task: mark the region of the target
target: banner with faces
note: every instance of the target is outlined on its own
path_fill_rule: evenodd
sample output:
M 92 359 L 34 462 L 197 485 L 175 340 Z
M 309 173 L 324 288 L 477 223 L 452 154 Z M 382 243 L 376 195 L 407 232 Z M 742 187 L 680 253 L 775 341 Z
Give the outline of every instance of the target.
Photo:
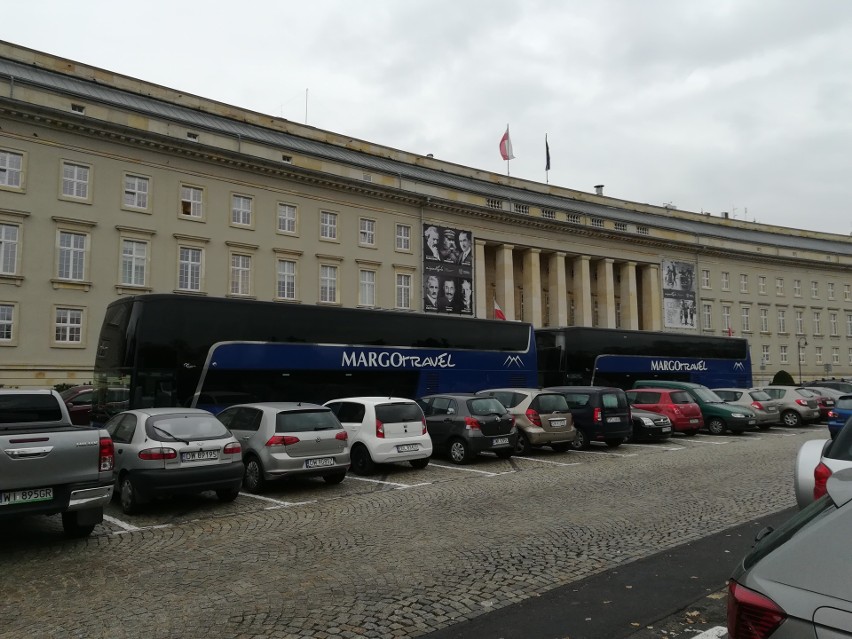
M 473 253 L 474 246 L 472 233 L 468 230 L 453 228 L 436 224 L 423 223 L 423 310 L 427 312 L 473 316 L 475 306 L 474 302 Z

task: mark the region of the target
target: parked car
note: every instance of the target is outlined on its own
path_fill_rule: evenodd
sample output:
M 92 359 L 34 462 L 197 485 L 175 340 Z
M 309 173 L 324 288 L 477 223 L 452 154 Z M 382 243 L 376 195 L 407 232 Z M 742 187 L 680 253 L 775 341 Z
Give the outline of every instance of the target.
M 820 395 L 824 395 L 832 398 L 836 401 L 840 397 L 846 394 L 851 394 L 832 388 L 807 384 L 802 387 L 815 393 Z
M 90 425 L 91 421 L 92 407 L 95 392 L 92 385 L 79 385 L 63 390 L 60 394 L 67 407 L 72 423 L 76 425 Z M 108 388 L 105 395 L 106 403 L 105 409 L 112 415 L 125 409 L 129 406 L 129 390 L 125 388 Z
M 852 469 L 838 472 L 828 479 L 826 487 L 827 496 L 806 507 L 775 530 L 765 529 L 758 534 L 754 546 L 735 569 L 728 585 L 727 614 L 727 636 L 731 639 L 796 639 L 805 637 L 842 639 L 852 636 L 852 591 L 849 584 L 852 571 L 852 555 L 849 551 L 848 533 L 852 528 Z
M 726 430 L 737 434 L 749 430 L 756 429 L 757 420 L 753 411 L 748 407 L 726 404 L 720 397 L 707 387 L 697 383 L 663 380 L 639 380 L 634 383 L 634 388 L 669 388 L 687 391 L 698 405 L 701 411 L 707 431 L 714 435 L 722 435 Z
M 803 386 L 816 386 L 836 389 L 846 394 L 852 394 L 852 382 L 845 380 L 827 379 L 825 380 L 817 380 Z
M 518 436 L 514 417 L 497 399 L 489 397 L 481 397 L 471 394 L 444 394 L 423 397 L 417 401 L 424 413 L 428 432 L 432 441 L 434 450 L 445 452 L 451 461 L 458 464 L 468 463 L 480 452 L 494 452 L 499 458 L 508 459 L 514 452 Z
M 144 504 L 157 497 L 178 494 L 192 494 L 210 490 L 215 492 L 220 500 L 226 502 L 233 501 L 238 496 L 244 471 L 240 444 L 221 422 L 209 412 L 197 409 L 175 408 L 149 408 L 124 411 L 112 417 L 104 426 L 114 441 L 116 489 L 123 511 L 127 514 L 134 514 Z
M 577 432 L 571 446 L 577 450 L 588 448 L 592 441 L 604 441 L 611 449 L 619 446 L 632 434 L 632 423 L 630 415 L 630 407 L 625 393 L 621 388 L 592 386 L 559 386 L 544 389 L 562 394 L 565 398 L 573 418 L 574 426 Z
M 820 417 L 820 421 L 827 421 L 829 418 L 829 414 L 834 407 L 836 402 L 832 395 L 824 392 L 822 392 L 815 388 L 807 388 L 806 390 L 814 395 L 817 401 Z
M 829 413 L 828 428 L 831 437 L 834 439 L 852 415 L 852 394 L 847 395 L 842 395 L 837 399 L 833 410 Z
M 700 408 L 689 393 L 684 390 L 661 388 L 644 388 L 640 390 L 627 390 L 626 394 L 632 410 L 639 409 L 662 414 L 667 416 L 672 424 L 673 432 L 680 432 L 688 436 L 695 436 L 704 425 L 704 421 Z
M 495 398 L 503 404 L 515 418 L 515 423 L 518 430 L 518 437 L 515 454 L 528 455 L 533 447 L 548 446 L 558 452 L 564 452 L 569 449 L 576 436 L 576 430 L 573 424 L 573 418 L 564 396 L 559 393 L 540 389 L 522 388 L 481 389 L 477 395 Z
M 806 441 L 800 448 L 796 459 L 794 477 L 794 490 L 798 506 L 802 508 L 825 493 L 825 481 L 834 473 L 852 467 L 852 419 L 850 419 L 833 439 L 823 439 Z
M 245 467 L 243 485 L 250 493 L 260 493 L 265 487 L 267 482 L 291 476 L 321 476 L 328 484 L 337 484 L 343 481 L 350 464 L 347 433 L 330 409 L 315 404 L 288 402 L 238 404 L 227 408 L 217 414 L 217 418 L 230 430 L 240 443 Z
M 672 425 L 670 419 L 665 415 L 648 411 L 634 407 L 631 407 L 632 432 L 627 441 L 662 441 L 670 438 L 672 433 Z
M 817 400 L 815 395 L 802 387 L 792 386 L 774 385 L 761 387 L 768 395 L 779 402 L 779 408 L 781 412 L 781 423 L 786 426 L 793 427 L 798 427 L 805 423 L 814 422 L 820 420 L 820 414 Z
M 433 452 L 433 445 L 427 429 L 425 417 L 419 405 L 412 400 L 394 397 L 349 397 L 328 401 L 323 405 L 330 408 L 347 432 L 350 444 L 351 468 L 358 475 L 368 475 L 374 472 L 377 464 L 407 461 L 415 468 L 422 469 L 426 467 Z
M 754 412 L 758 428 L 764 430 L 780 423 L 781 415 L 778 402 L 770 397 L 766 392 L 759 388 L 714 388 L 713 391 L 728 404 L 747 406 Z

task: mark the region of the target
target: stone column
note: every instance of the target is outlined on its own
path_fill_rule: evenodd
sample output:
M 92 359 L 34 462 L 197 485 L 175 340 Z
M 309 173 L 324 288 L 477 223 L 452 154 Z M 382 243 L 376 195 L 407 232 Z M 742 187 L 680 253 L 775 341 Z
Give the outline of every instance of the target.
M 514 276 L 513 269 L 513 245 L 505 244 L 497 247 L 496 262 L 496 272 L 495 276 L 496 294 L 497 301 L 501 308 L 507 320 L 515 320 Z
M 591 327 L 593 325 L 592 314 L 591 280 L 590 273 L 590 257 L 585 255 L 574 257 L 574 273 L 573 282 L 575 313 L 575 325 Z
M 486 278 L 485 255 L 485 242 L 481 240 L 475 239 L 474 256 L 475 300 L 475 316 L 479 318 L 491 318 L 492 314 L 489 314 L 489 308 L 493 308 L 493 300 L 490 299 L 490 291 L 487 287 Z
M 550 307 L 549 322 L 551 327 L 564 327 L 568 325 L 568 316 L 566 270 L 565 259 L 567 255 L 563 252 L 557 252 L 549 255 L 549 291 Z
M 636 273 L 636 262 L 628 262 L 620 264 L 620 291 L 622 328 L 632 330 L 638 330 L 639 326 L 638 303 Z
M 615 328 L 616 324 L 615 301 L 615 290 L 613 266 L 614 260 L 611 258 L 605 258 L 597 262 L 597 295 L 599 307 L 600 319 L 599 319 L 601 327 L 608 328 Z
M 540 258 L 540 249 L 531 248 L 524 251 L 523 264 L 523 283 L 524 315 L 523 320 L 538 328 L 542 327 L 542 304 Z
M 653 330 L 657 331 L 662 330 L 662 307 L 661 286 L 659 269 L 659 265 L 655 264 L 650 264 L 642 268 L 642 286 L 643 294 L 642 317 L 642 330 Z

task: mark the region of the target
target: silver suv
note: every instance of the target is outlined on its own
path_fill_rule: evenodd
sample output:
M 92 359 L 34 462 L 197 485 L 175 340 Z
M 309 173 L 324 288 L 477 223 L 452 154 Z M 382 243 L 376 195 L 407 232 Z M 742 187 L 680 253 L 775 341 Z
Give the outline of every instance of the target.
M 820 413 L 816 395 L 803 387 L 777 385 L 761 387 L 772 399 L 778 400 L 781 413 L 781 423 L 786 426 L 793 427 L 799 427 L 805 422 L 814 422 L 819 420 Z
M 533 447 L 548 446 L 558 452 L 567 451 L 578 434 L 573 423 L 573 418 L 564 395 L 560 393 L 538 389 L 520 388 L 483 389 L 475 394 L 494 397 L 504 405 L 515 418 L 515 424 L 518 429 L 518 438 L 515 450 L 516 454 L 527 455 Z

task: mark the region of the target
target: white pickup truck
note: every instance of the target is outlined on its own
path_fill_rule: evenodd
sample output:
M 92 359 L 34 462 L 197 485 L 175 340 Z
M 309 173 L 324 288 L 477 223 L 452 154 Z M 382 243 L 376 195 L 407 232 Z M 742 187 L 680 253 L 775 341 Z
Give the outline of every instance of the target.
M 111 499 L 113 487 L 114 446 L 106 430 L 72 425 L 66 405 L 58 393 L 51 390 L 32 390 L 0 389 L 0 521 L 36 514 L 51 515 L 61 513 L 64 532 L 69 537 L 84 537 L 90 535 L 96 525 L 103 521 L 103 508 Z

